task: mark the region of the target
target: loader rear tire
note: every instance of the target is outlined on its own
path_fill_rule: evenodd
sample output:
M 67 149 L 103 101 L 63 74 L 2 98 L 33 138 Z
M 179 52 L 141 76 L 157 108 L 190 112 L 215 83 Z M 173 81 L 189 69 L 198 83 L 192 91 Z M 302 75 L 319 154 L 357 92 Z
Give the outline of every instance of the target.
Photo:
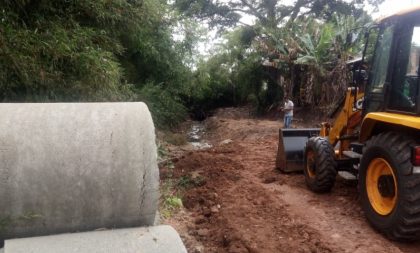
M 305 180 L 307 185 L 310 190 L 314 192 L 321 193 L 329 192 L 334 185 L 336 178 L 337 173 L 335 160 L 334 159 L 334 150 L 333 148 L 327 139 L 320 137 L 313 137 L 308 140 L 305 150 L 304 172 L 305 176 Z
M 420 230 L 420 174 L 412 174 L 411 153 L 410 145 L 415 144 L 413 140 L 393 132 L 385 132 L 372 137 L 367 143 L 364 149 L 363 156 L 361 161 L 359 177 L 359 188 L 361 195 L 362 206 L 367 219 L 373 227 L 391 239 L 401 241 L 411 241 L 419 238 Z

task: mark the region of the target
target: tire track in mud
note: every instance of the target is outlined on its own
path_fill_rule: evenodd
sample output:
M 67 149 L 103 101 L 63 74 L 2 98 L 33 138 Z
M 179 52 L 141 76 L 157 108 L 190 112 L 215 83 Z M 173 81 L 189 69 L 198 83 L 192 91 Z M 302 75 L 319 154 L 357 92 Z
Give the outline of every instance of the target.
M 254 160 L 259 156 L 261 161 L 265 166 L 256 167 L 261 169 L 259 177 L 265 189 L 285 204 L 288 214 L 300 220 L 307 226 L 319 232 L 321 242 L 327 244 L 333 252 L 375 252 L 379 253 L 386 252 L 420 252 L 420 247 L 419 243 L 409 244 L 396 243 L 388 240 L 369 226 L 363 215 L 358 199 L 357 187 L 355 182 L 346 182 L 345 180 L 338 178 L 336 186 L 330 194 L 316 194 L 311 192 L 306 188 L 303 174 L 282 174 L 272 169 L 275 163 L 272 150 L 276 150 L 277 143 L 272 141 L 276 136 L 272 138 L 268 137 L 266 142 L 260 144 L 252 142 L 246 146 L 260 147 L 252 150 L 253 155 L 251 156 L 244 154 L 244 157 L 249 157 Z M 248 176 L 255 177 L 255 170 L 248 168 L 248 172 L 252 171 Z M 271 168 L 268 170 L 262 167 Z M 271 182 L 265 185 L 264 182 Z

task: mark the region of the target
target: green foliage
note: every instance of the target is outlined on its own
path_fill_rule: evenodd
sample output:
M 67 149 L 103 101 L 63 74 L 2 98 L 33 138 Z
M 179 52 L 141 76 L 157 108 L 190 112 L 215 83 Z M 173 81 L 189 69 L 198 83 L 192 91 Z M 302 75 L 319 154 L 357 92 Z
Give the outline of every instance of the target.
M 160 206 L 159 210 L 161 214 L 164 218 L 168 218 L 170 217 L 181 208 L 183 207 L 182 199 L 179 193 L 176 188 L 176 186 L 173 179 L 168 179 L 160 183 L 162 184 L 161 185 L 160 189 L 161 193 L 160 202 Z
M 172 37 L 171 15 L 168 4 L 162 0 L 117 0 L 113 1 L 97 0 L 93 1 L 81 0 L 74 1 L 18 0 L 0 0 L 0 101 L 42 102 L 115 101 L 134 101 L 139 99 L 147 101 L 159 126 L 166 127 L 174 125 L 185 117 L 185 109 L 178 97 L 183 85 L 189 79 L 190 71 L 183 62 L 183 53 L 178 45 L 185 42 L 175 42 Z
M 306 72 L 301 74 L 305 77 L 306 83 L 299 84 L 301 88 L 306 89 L 305 103 L 310 104 L 318 103 L 329 104 L 336 102 L 344 93 L 349 82 L 348 75 L 346 68 L 346 62 L 354 57 L 361 55 L 362 47 L 361 38 L 357 38 L 354 44 L 346 44 L 346 35 L 351 32 L 362 34 L 361 29 L 358 31 L 352 29 L 365 25 L 370 21 L 369 17 L 363 16 L 359 19 L 334 14 L 329 22 L 323 22 L 312 18 L 304 19 L 300 27 L 303 32 L 295 32 L 295 37 L 299 46 L 295 49 L 297 53 L 296 57 L 288 57 L 297 65 L 302 65 L 306 66 Z
M 280 101 L 281 90 L 275 81 L 274 76 L 266 71 L 262 65 L 263 54 L 255 50 L 255 40 L 258 34 L 256 30 L 245 27 L 239 28 L 225 35 L 225 42 L 217 47 L 214 55 L 207 60 L 199 63 L 194 74 L 194 81 L 190 90 L 188 101 L 189 107 L 199 114 L 201 110 L 207 111 L 222 106 L 229 106 L 249 103 L 253 104 L 257 113 L 263 113 L 267 107 Z
M 192 177 L 191 175 L 184 175 L 186 176 L 182 176 L 178 181 L 177 186 L 185 189 L 201 186 L 205 184 L 205 180 L 203 177 L 199 176 Z
M 298 97 L 294 98 L 304 104 L 329 104 L 340 98 L 348 83 L 346 68 L 346 61 L 360 54 L 362 48 L 360 38 L 350 45 L 345 44 L 346 36 L 353 28 L 362 26 L 371 20 L 366 15 L 358 19 L 333 14 L 328 22 L 310 16 L 295 19 L 295 22 L 290 22 L 281 27 L 275 28 L 258 24 L 251 31 L 250 27 L 236 29 L 226 35 L 226 43 L 220 47 L 216 54 L 199 67 L 198 71 L 205 71 L 204 79 L 198 79 L 198 87 L 205 87 L 213 92 L 218 83 L 225 87 L 232 87 L 234 96 L 232 103 L 237 104 L 248 102 L 253 105 L 257 113 L 263 113 L 281 103 L 284 92 Z M 268 61 L 272 66 L 263 68 L 263 63 Z M 219 66 L 217 71 L 211 71 L 213 65 Z M 218 74 L 224 69 L 223 75 Z M 280 75 L 284 80 L 278 79 Z M 251 40 L 243 38 L 252 38 Z
M 204 62 L 203 61 L 198 63 L 197 70 L 194 72 L 192 82 L 186 84 L 184 88 L 183 99 L 193 115 L 197 119 L 204 119 L 208 111 L 215 108 L 223 106 L 232 105 L 234 99 L 232 85 L 229 81 L 228 77 L 230 76 L 228 66 L 223 64 L 222 55 L 219 57 L 213 58 L 208 61 Z
M 178 197 L 174 196 L 171 196 L 165 199 L 165 204 L 169 207 L 167 208 L 175 209 L 179 208 L 183 206 L 182 201 L 182 199 Z
M 0 236 L 4 233 L 5 233 L 12 223 L 12 218 L 9 216 L 5 216 L 7 217 L 0 217 Z
M 285 91 L 290 92 L 295 90 L 296 70 L 304 66 L 308 72 L 301 79 L 309 84 L 304 87 L 311 94 L 326 94 L 327 88 L 326 81 L 336 74 L 343 72 L 343 62 L 360 51 L 360 46 L 345 45 L 345 38 L 350 29 L 369 21 L 362 8 L 366 1 L 350 1 L 299 0 L 293 5 L 286 5 L 276 0 L 260 0 L 254 1 L 178 0 L 169 2 L 164 0 L 117 0 L 113 1 L 61 0 L 56 1 L 36 0 L 0 0 L 0 101 L 44 102 L 105 101 L 146 101 L 159 128 L 170 128 L 186 118 L 189 112 L 200 118 L 204 118 L 210 109 L 252 102 L 259 113 L 277 104 Z M 207 20 L 209 24 L 225 28 L 239 24 L 244 13 L 255 18 L 255 25 L 242 26 L 225 33 L 223 42 L 207 60 L 198 60 L 196 43 L 201 40 L 206 30 L 197 20 Z M 274 63 L 271 69 L 261 66 L 266 59 Z M 371 4 L 377 5 L 383 0 L 367 0 Z M 277 77 L 280 73 L 284 78 L 284 83 Z M 308 101 L 313 102 L 315 98 L 308 96 Z M 329 102 L 329 97 L 319 99 Z
M 187 139 L 185 135 L 186 134 L 172 133 L 168 132 L 167 134 L 166 132 L 165 140 L 169 143 L 173 145 L 180 146 L 187 144 Z
M 2 67 L 0 71 L 0 99 L 7 101 L 86 101 L 119 100 L 131 95 L 129 87 L 121 83 L 122 72 L 117 57 L 123 52 L 123 45 L 113 33 L 120 23 L 127 22 L 130 16 L 137 16 L 134 12 L 121 13 L 121 11 L 133 6 L 123 1 L 116 1 L 109 4 L 102 2 L 91 3 L 87 1 L 60 1 L 56 2 L 40 1 L 3 1 L 1 9 L 0 38 L 0 63 Z M 121 15 L 113 14 L 115 10 L 120 10 Z M 85 9 L 90 9 L 89 13 L 85 13 Z
M 0 217 L 0 236 L 6 232 L 9 228 L 13 226 L 17 223 L 29 223 L 34 222 L 40 219 L 42 219 L 43 216 L 37 213 L 32 211 L 28 211 L 18 216 L 13 217 L 11 216 L 4 216 Z
M 370 18 L 362 8 L 367 4 L 376 6 L 384 0 L 339 1 L 299 0 L 290 5 L 285 4 L 280 1 L 270 0 L 245 1 L 241 0 L 226 1 L 205 0 L 176 0 L 174 6 L 186 15 L 209 21 L 211 25 L 225 27 L 241 24 L 240 18 L 245 15 L 255 17 L 255 24 L 242 26 L 227 33 L 224 44 L 206 62 L 199 65 L 194 86 L 198 94 L 193 94 L 193 104 L 210 105 L 204 107 L 214 107 L 218 98 L 208 94 L 217 94 L 216 91 L 220 90 L 233 99 L 224 99 L 232 104 L 251 102 L 257 111 L 262 113 L 280 103 L 284 93 L 299 96 L 294 98 L 304 104 L 332 103 L 341 96 L 347 85 L 346 61 L 358 55 L 361 51 L 361 32 L 352 29 L 365 25 L 370 22 Z M 355 44 L 346 44 L 346 37 L 349 32 L 357 33 L 358 38 Z M 214 65 L 220 66 L 218 71 L 213 70 Z M 268 62 L 267 68 L 261 66 Z
M 156 125 L 161 128 L 173 127 L 179 122 L 184 120 L 188 111 L 174 91 L 169 88 L 166 88 L 162 85 L 157 85 L 153 83 L 146 83 L 138 92 L 139 99 L 147 104 L 152 114 L 152 116 Z
M 165 148 L 160 141 L 158 142 L 157 143 L 157 151 L 158 161 L 160 161 L 166 159 L 167 155 L 168 155 L 168 151 Z

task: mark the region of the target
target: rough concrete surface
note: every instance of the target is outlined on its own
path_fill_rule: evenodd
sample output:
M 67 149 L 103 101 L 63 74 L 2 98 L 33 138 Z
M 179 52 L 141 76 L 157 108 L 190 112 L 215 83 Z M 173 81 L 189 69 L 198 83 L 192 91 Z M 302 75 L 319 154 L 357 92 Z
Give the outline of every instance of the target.
M 104 231 L 89 232 L 72 234 L 66 234 L 42 237 L 8 240 L 5 243 L 5 253 L 100 253 L 120 253 L 187 253 L 187 252 L 177 232 L 171 226 L 156 226 L 158 227 L 141 228 L 123 229 Z
M 57 103 L 55 104 L 0 104 L 0 218 L 9 220 L 4 239 L 93 230 L 100 228 L 110 228 L 133 227 L 153 224 L 158 202 L 158 183 L 159 177 L 156 161 L 157 157 L 154 128 L 151 116 L 146 105 L 141 103 Z

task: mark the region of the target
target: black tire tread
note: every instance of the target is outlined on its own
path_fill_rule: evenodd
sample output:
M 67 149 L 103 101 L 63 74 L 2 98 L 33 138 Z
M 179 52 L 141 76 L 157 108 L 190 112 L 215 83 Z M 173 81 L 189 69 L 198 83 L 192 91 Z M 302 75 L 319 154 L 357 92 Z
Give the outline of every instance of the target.
M 384 132 L 372 137 L 367 143 L 363 153 L 373 147 L 382 147 L 389 150 L 393 157 L 398 171 L 397 182 L 399 191 L 397 203 L 397 208 L 399 208 L 397 217 L 393 217 L 392 225 L 387 228 L 382 228 L 376 227 L 375 224 L 371 224 L 392 239 L 402 241 L 410 241 L 418 239 L 420 234 L 420 175 L 412 174 L 411 154 L 409 148 L 414 142 L 414 140 L 394 132 Z
M 305 179 L 306 183 L 310 190 L 319 193 L 330 192 L 335 183 L 337 173 L 335 160 L 334 159 L 334 151 L 331 145 L 327 139 L 320 137 L 311 137 L 307 143 L 306 150 L 311 149 L 315 152 L 316 174 L 315 178 L 310 178 L 306 171 L 306 151 L 305 153 Z

